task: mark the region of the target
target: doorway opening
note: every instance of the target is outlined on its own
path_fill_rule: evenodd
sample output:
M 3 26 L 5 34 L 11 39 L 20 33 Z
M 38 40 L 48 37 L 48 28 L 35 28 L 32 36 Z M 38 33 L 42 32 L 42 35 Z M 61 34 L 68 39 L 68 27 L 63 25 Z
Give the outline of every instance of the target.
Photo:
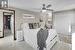
M 11 16 L 13 15 L 4 15 L 4 37 L 11 35 Z
M 3 12 L 3 36 L 5 37 L 9 36 L 13 36 L 13 37 L 15 41 L 15 36 L 14 31 L 15 33 L 14 29 L 15 31 L 15 24 L 13 23 L 15 23 L 14 19 L 15 21 L 14 14 L 13 12 Z

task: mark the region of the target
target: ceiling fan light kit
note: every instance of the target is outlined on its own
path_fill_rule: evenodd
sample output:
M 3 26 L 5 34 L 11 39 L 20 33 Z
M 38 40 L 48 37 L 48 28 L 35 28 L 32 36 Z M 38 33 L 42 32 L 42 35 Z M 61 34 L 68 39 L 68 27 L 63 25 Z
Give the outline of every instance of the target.
M 42 10 L 42 13 L 46 12 L 46 10 Z

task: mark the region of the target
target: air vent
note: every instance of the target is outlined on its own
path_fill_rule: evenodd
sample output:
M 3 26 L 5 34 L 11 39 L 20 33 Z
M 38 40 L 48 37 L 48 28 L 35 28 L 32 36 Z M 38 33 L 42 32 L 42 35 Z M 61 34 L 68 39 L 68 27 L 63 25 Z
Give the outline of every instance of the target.
M 23 14 L 23 18 L 35 18 L 35 16 L 30 14 Z

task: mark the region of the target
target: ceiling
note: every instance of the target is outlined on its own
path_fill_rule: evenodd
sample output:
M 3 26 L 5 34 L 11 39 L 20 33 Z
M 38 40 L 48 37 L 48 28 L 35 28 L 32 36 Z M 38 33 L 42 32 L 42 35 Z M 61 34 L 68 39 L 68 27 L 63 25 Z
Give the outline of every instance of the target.
M 43 5 L 45 2 L 46 5 L 51 4 L 52 5 L 52 9 L 56 11 L 64 10 L 69 9 L 74 9 L 75 7 L 75 0 L 9 0 L 9 6 L 22 9 L 34 11 L 38 11 L 40 10 L 35 10 L 36 7 L 38 9 L 42 7 L 42 3 Z

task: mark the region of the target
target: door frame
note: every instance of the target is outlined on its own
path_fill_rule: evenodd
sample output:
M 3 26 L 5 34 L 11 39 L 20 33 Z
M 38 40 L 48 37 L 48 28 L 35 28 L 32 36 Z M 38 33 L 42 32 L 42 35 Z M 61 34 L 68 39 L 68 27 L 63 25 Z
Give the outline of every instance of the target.
M 14 16 L 14 37 L 13 35 L 15 41 L 16 39 L 15 28 L 15 10 L 7 9 L 1 9 L 3 10 L 12 11 Z M 9 13 L 7 12 L 3 12 L 3 37 L 1 38 L 4 38 L 4 13 Z

